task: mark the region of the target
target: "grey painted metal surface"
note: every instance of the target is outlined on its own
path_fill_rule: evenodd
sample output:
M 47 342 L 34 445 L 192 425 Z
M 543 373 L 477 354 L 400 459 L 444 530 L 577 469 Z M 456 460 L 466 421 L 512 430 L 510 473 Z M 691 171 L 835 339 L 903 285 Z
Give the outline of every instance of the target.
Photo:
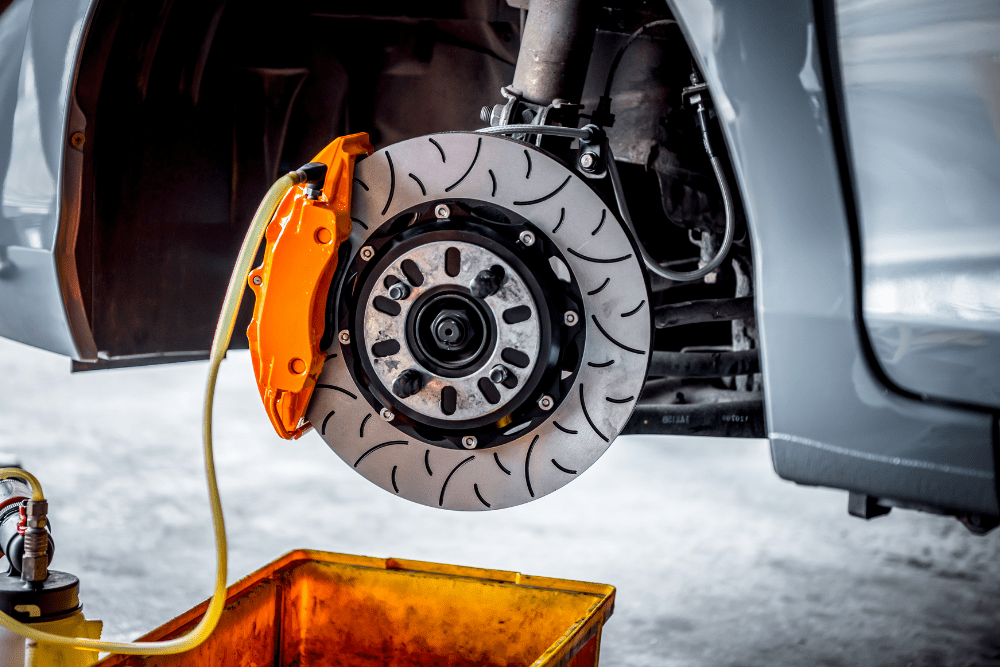
M 827 102 L 812 3 L 802 0 L 750 3 L 739 0 L 669 0 L 706 77 L 718 109 L 753 234 L 766 412 L 775 468 L 780 476 L 797 482 L 853 489 L 874 495 L 997 514 L 998 508 L 989 414 L 936 407 L 894 394 L 877 380 L 865 358 L 856 315 L 851 242 Z
M 855 0 L 838 0 L 836 9 L 850 144 L 859 203 L 864 265 L 863 316 L 882 367 L 892 380 L 911 391 L 969 403 L 1000 407 L 1000 3 L 989 0 L 967 2 L 888 0 L 872 3 Z
M 16 0 L 0 16 L 0 335 L 79 359 L 95 358 L 96 352 L 83 311 L 75 268 L 75 227 L 79 212 L 77 202 L 82 154 L 68 145 L 68 136 L 81 128 L 82 119 L 71 118 L 71 91 L 92 0 L 72 0 L 53 7 L 30 0 Z

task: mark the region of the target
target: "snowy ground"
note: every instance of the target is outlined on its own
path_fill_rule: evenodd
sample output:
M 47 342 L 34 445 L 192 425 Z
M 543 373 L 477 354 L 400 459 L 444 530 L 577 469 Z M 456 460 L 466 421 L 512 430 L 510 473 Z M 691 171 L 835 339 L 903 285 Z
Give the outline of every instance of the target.
M 257 396 L 247 353 L 236 352 L 223 365 L 216 410 L 217 455 L 230 541 L 230 581 L 234 581 L 295 547 L 463 564 L 614 584 L 619 588 L 615 613 L 605 629 L 602 666 L 1000 665 L 1000 530 L 983 538 L 971 535 L 953 519 L 901 511 L 869 523 L 848 517 L 846 493 L 798 486 L 779 480 L 772 470 L 766 442 L 634 437 L 620 439 L 590 471 L 561 491 L 525 506 L 493 513 L 460 514 L 422 507 L 389 495 L 350 470 L 313 434 L 293 443 L 274 436 Z M 206 366 L 202 363 L 70 375 L 68 359 L 0 340 L 0 450 L 13 454 L 45 483 L 58 547 L 54 567 L 80 576 L 86 615 L 105 621 L 105 639 L 133 639 L 208 597 L 213 575 L 212 543 L 200 455 L 200 404 Z

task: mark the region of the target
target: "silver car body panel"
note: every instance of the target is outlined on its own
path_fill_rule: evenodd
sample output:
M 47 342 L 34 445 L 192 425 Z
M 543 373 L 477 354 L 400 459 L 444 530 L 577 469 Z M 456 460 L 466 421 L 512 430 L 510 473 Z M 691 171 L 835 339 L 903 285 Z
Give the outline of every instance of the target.
M 1000 3 L 990 0 L 955 3 L 938 0 L 882 0 L 878 2 L 839 0 L 836 5 L 849 139 L 858 198 L 864 269 L 863 314 L 880 366 L 895 383 L 915 393 L 1000 408 Z
M 990 414 L 934 405 L 898 394 L 881 382 L 867 358 L 858 315 L 850 223 L 825 87 L 822 57 L 812 2 L 800 0 L 749 3 L 742 0 L 669 0 L 710 87 L 728 145 L 753 237 L 758 318 L 761 341 L 766 415 L 775 469 L 780 476 L 800 483 L 831 486 L 904 501 L 999 514 Z
M 757 302 L 768 425 L 775 468 L 780 476 L 801 483 L 837 487 L 930 506 L 998 514 L 992 414 L 930 403 L 892 388 L 871 356 L 860 313 L 852 240 L 850 183 L 845 184 L 836 135 L 839 125 L 831 118 L 816 18 L 810 0 L 751 3 L 744 0 L 669 0 L 712 91 L 753 236 Z M 16 0 L 0 17 L 0 204 L 0 335 L 80 359 L 95 359 L 96 352 L 80 299 L 74 257 L 82 153 L 70 147 L 67 138 L 84 127 L 71 93 L 93 0 L 72 0 L 54 10 L 31 0 Z M 910 360 L 892 366 L 882 354 L 887 373 L 902 385 L 924 385 L 926 373 L 911 382 L 902 370 Z M 960 397 L 959 390 L 932 392 Z
M 0 265 L 0 335 L 81 360 L 96 359 L 96 350 L 85 315 L 76 273 L 75 244 L 82 152 L 69 146 L 68 136 L 82 128 L 82 115 L 73 113 L 72 94 L 84 33 L 94 0 L 70 0 L 56 7 L 31 0 L 15 0 L 0 16 Z

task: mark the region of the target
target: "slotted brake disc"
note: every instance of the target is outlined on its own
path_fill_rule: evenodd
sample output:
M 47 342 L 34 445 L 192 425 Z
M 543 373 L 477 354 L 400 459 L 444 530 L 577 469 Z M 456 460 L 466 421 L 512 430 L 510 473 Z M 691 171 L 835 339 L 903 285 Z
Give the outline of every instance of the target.
M 331 289 L 327 357 L 306 415 L 330 447 L 356 471 L 388 491 L 424 505 L 460 510 L 500 509 L 531 501 L 564 486 L 594 463 L 626 424 L 644 383 L 652 335 L 649 299 L 638 252 L 614 213 L 582 178 L 541 150 L 506 138 L 463 133 L 447 133 L 411 139 L 376 152 L 355 165 L 350 240 L 341 246 L 339 267 Z

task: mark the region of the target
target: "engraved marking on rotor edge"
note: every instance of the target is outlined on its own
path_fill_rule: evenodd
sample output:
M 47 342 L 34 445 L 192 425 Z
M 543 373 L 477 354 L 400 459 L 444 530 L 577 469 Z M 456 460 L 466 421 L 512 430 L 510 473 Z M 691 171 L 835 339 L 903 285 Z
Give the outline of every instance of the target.
M 479 137 L 475 154 L 471 164 L 463 175 L 454 183 L 446 188 L 445 187 L 445 192 L 450 192 L 465 180 L 474 167 L 479 157 L 482 144 L 482 137 Z
M 374 297 L 372 306 L 377 310 L 390 316 L 395 317 L 401 312 L 401 307 L 399 303 L 394 300 L 379 295 Z
M 572 470 L 560 465 L 554 458 L 550 460 L 554 466 L 560 470 L 568 474 L 572 474 L 574 475 L 578 474 L 576 470 Z
M 441 393 L 440 407 L 443 413 L 449 416 L 455 413 L 457 406 L 457 391 L 454 387 L 447 385 L 442 388 Z
M 407 175 L 416 182 L 421 189 L 422 195 L 426 196 L 427 192 L 425 187 L 421 181 L 412 172 Z
M 557 225 L 553 228 L 552 233 L 556 233 L 562 225 L 565 220 L 565 216 L 566 212 L 565 208 L 561 208 L 560 217 Z
M 496 463 L 499 468 L 508 476 L 512 474 L 511 471 L 504 467 L 500 461 L 497 452 L 494 452 L 493 456 Z
M 401 270 L 414 287 L 420 287 L 424 281 L 424 276 L 415 262 L 411 259 L 407 258 L 401 264 Z
M 597 428 L 589 414 L 586 405 L 584 397 L 584 386 L 581 382 L 579 386 L 580 400 L 582 410 L 586 419 L 592 428 L 604 442 L 609 442 L 609 439 Z
M 634 348 L 629 347 L 619 342 L 615 339 L 604 329 L 595 315 L 592 315 L 592 319 L 599 330 L 610 342 L 622 349 L 640 355 L 645 355 L 645 352 Z
M 635 308 L 625 313 L 621 313 L 621 317 L 629 317 L 637 313 L 646 303 L 644 298 Z
M 399 465 L 395 465 L 392 470 L 391 477 L 391 482 L 394 490 L 398 495 L 399 491 L 398 486 L 396 482 L 396 473 Z
M 485 377 L 484 378 L 480 378 L 477 384 L 480 392 L 489 403 L 493 405 L 499 403 L 501 399 L 501 395 L 496 388 L 495 384 Z
M 365 426 L 370 418 L 373 417 L 371 413 L 366 415 L 361 424 L 359 434 L 359 438 L 364 438 L 364 432 Z
M 357 468 L 358 466 L 364 459 L 377 450 L 386 447 L 396 445 L 408 445 L 408 441 L 397 440 L 399 441 L 388 441 L 377 445 L 369 449 L 358 458 L 353 467 Z
M 351 392 L 341 387 L 327 384 L 317 384 L 316 387 L 318 389 L 329 389 L 341 392 L 341 393 L 345 394 L 355 400 L 357 400 L 357 396 Z
M 362 181 L 357 177 L 353 177 L 353 181 L 359 184 L 366 192 L 369 191 L 369 187 Z
M 357 218 L 351 217 L 352 222 L 355 222 L 360 225 L 363 229 L 368 230 L 368 225 L 359 219 Z
M 441 155 L 442 161 L 444 163 L 446 163 L 446 157 L 445 152 L 443 148 L 437 141 L 432 138 L 428 138 L 429 142 L 433 144 L 437 148 Z
M 566 177 L 565 181 L 550 193 L 542 197 L 533 200 L 521 201 L 513 201 L 514 206 L 531 205 L 543 202 L 553 197 L 557 194 L 570 182 L 572 175 Z
M 609 397 L 605 397 L 607 401 L 614 404 L 623 404 L 628 403 L 634 400 L 635 396 L 628 396 L 630 397 L 618 399 Z
M 401 348 L 400 343 L 394 339 L 389 339 L 373 344 L 371 348 L 372 354 L 376 357 L 385 357 L 397 354 Z
M 568 429 L 557 422 L 553 420 L 553 425 L 562 432 L 573 435 L 578 434 L 577 430 Z
M 528 320 L 531 316 L 531 308 L 525 305 L 521 305 L 515 307 L 509 308 L 504 311 L 502 315 L 503 320 L 508 324 L 516 324 Z
M 525 462 L 525 474 L 526 484 L 530 495 L 533 499 L 534 495 L 530 480 L 529 464 L 532 451 L 539 437 L 537 434 L 531 442 L 527 451 Z
M 530 178 L 532 167 L 532 163 L 529 151 L 526 149 L 524 149 L 524 154 L 526 158 L 527 162 L 527 171 L 525 176 L 526 180 Z
M 456 465 L 446 478 L 441 490 L 439 501 L 439 506 L 443 506 L 443 502 L 446 489 L 451 478 L 457 471 L 460 468 L 464 465 L 475 459 L 475 455 L 472 455 Z
M 604 368 L 609 366 L 615 363 L 614 359 L 607 360 L 609 361 L 599 363 L 589 362 L 588 361 L 588 365 L 595 368 Z
M 592 296 L 598 294 L 606 288 L 610 282 L 610 277 L 608 277 L 599 287 L 591 291 L 587 292 L 588 296 Z
M 425 452 L 424 462 L 425 464 L 425 468 L 429 476 L 433 476 L 433 473 L 429 463 L 429 455 L 430 451 L 428 448 Z
M 495 197 L 497 189 L 497 180 L 493 171 L 489 168 L 488 173 L 492 182 L 492 186 L 491 197 Z
M 475 493 L 478 498 L 487 508 L 491 508 L 491 504 L 484 499 L 480 492 L 478 488 L 478 484 L 474 484 L 474 489 Z
M 602 212 L 600 221 L 598 225 L 591 233 L 592 236 L 595 236 L 601 230 L 604 225 L 606 219 L 607 211 L 605 208 Z
M 390 154 L 386 151 L 385 155 L 387 160 L 390 172 L 390 188 L 388 198 L 384 207 L 381 213 L 384 216 L 388 210 L 393 198 L 394 192 L 395 180 L 394 169 Z
M 445 251 L 445 272 L 450 277 L 457 277 L 461 271 L 461 252 L 458 248 L 450 247 Z
M 631 258 L 632 254 L 620 257 L 607 259 L 595 258 L 584 255 L 576 251 L 571 248 L 567 248 L 567 251 L 571 254 L 582 260 L 597 263 L 606 264 L 615 263 L 627 260 Z
M 501 355 L 502 360 L 519 368 L 526 368 L 530 363 L 530 357 L 526 354 L 514 348 L 507 347 L 502 350 Z
M 325 431 L 327 424 L 329 420 L 335 413 L 332 409 L 327 416 L 323 420 L 321 428 L 321 435 L 325 435 Z

